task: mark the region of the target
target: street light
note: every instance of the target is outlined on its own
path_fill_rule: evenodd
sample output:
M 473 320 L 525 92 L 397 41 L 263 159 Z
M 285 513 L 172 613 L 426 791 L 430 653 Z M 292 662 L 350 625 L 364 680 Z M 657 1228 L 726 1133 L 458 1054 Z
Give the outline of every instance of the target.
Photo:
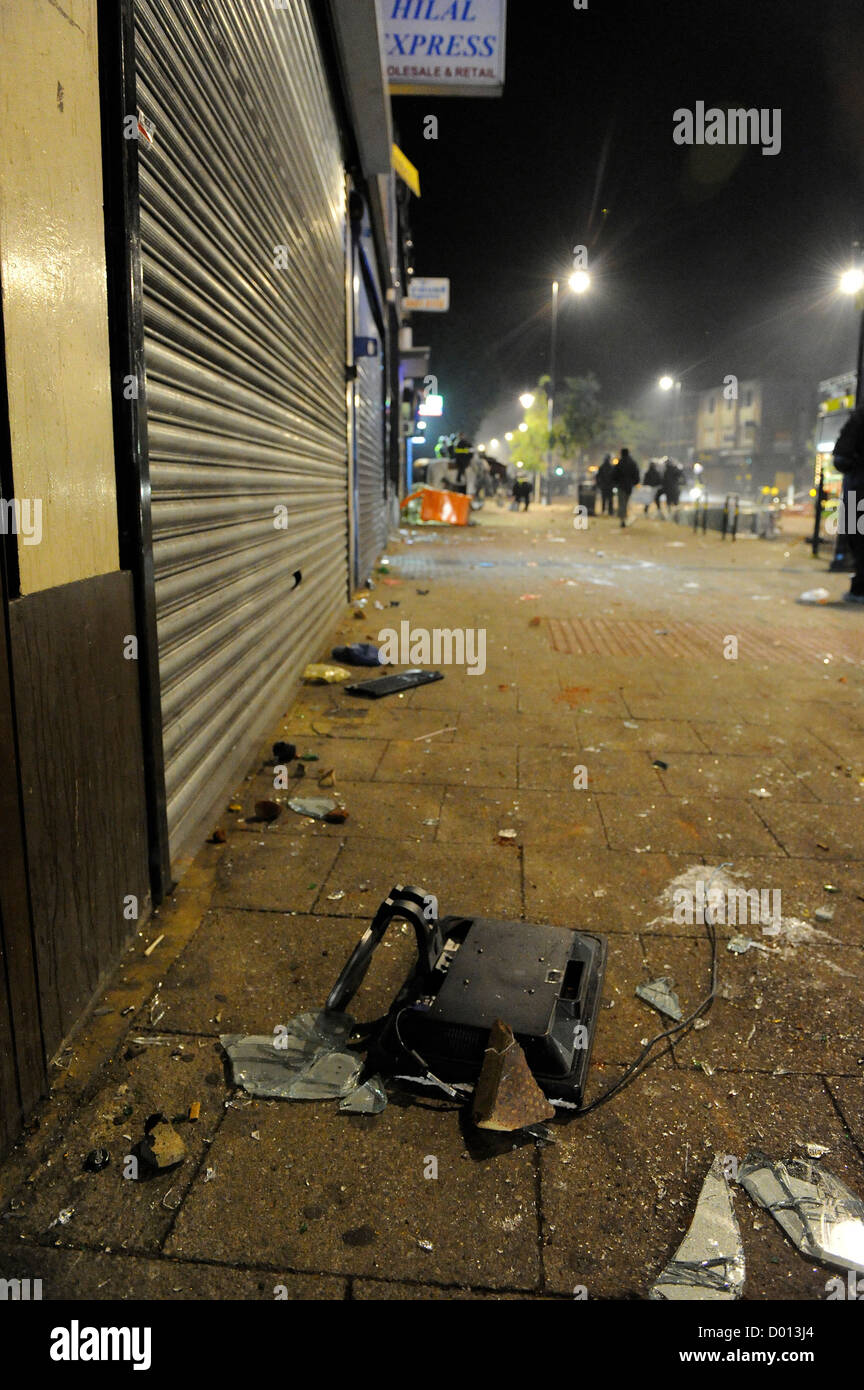
M 667 393 L 674 390 L 674 402 L 670 411 L 671 419 L 672 446 L 676 447 L 680 442 L 677 437 L 678 433 L 682 382 L 665 373 L 658 381 L 659 389 Z M 666 444 L 670 443 L 667 438 Z
M 520 395 L 519 400 L 522 407 L 527 410 L 533 406 L 535 401 L 535 397 L 533 393 L 527 391 Z
M 572 292 L 578 294 L 584 293 L 590 288 L 591 282 L 591 278 L 588 272 L 584 268 L 573 272 L 569 278 L 569 286 Z
M 859 293 L 864 287 L 864 269 L 857 267 L 853 267 L 844 272 L 840 277 L 839 286 L 840 292 L 851 296 Z
M 523 421 L 519 424 L 518 428 L 519 432 L 523 432 L 523 433 L 527 431 L 528 427 L 527 423 Z
M 489 448 L 494 449 L 498 449 L 500 446 L 500 442 L 496 437 L 490 440 Z
M 513 432 L 507 432 L 505 435 L 505 439 L 508 443 L 512 442 L 514 436 Z

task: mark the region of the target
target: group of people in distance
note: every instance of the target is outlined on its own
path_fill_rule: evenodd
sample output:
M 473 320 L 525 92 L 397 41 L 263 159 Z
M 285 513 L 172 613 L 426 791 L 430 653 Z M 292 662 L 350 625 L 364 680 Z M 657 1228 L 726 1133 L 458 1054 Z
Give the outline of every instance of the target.
M 615 463 L 607 454 L 597 471 L 595 482 L 601 499 L 601 514 L 613 515 L 613 499 L 617 493 L 617 509 L 621 527 L 626 526 L 628 509 L 631 495 L 640 482 L 640 469 L 627 448 L 623 446 Z M 663 460 L 662 471 L 654 461 L 650 463 L 641 481 L 644 486 L 656 488 L 653 503 L 662 516 L 661 498 L 666 497 L 667 509 L 676 506 L 679 501 L 684 469 L 669 457 Z M 652 503 L 650 499 L 644 506 L 644 513 L 648 513 Z

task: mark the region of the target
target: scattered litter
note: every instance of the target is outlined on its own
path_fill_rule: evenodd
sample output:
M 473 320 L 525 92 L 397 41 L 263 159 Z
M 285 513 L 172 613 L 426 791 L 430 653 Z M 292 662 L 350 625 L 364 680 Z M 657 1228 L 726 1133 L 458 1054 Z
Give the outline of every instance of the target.
M 312 762 L 319 761 L 319 754 L 308 752 L 301 755 L 300 754 L 302 762 Z
M 216 1170 L 212 1167 L 207 1167 L 205 1171 L 203 1182 L 207 1183 L 213 1180 L 216 1175 Z
M 386 1108 L 388 1102 L 387 1095 L 380 1078 L 376 1076 L 370 1078 L 365 1082 L 358 1086 L 342 1099 L 339 1104 L 339 1110 L 343 1112 L 365 1114 L 379 1114 Z
M 416 736 L 412 741 L 427 741 L 442 734 L 455 731 L 457 726 L 448 726 L 434 731 L 431 733 L 420 736 Z
M 278 819 L 281 814 L 282 806 L 278 803 L 271 800 L 260 800 L 255 802 L 255 818 L 259 821 L 271 823 Z
M 216 844 L 223 844 L 227 842 L 227 835 L 224 829 L 218 826 L 211 834 L 209 842 Z
M 694 1063 L 694 1067 L 701 1070 L 706 1076 L 710 1077 L 714 1075 L 715 1068 L 705 1061 L 703 1060 L 696 1060 Z
M 49 1228 L 58 1225 L 63 1225 L 68 1224 L 74 1214 L 75 1207 L 68 1207 L 60 1211 L 57 1216 L 49 1224 Z
M 278 741 L 273 744 L 272 751 L 274 761 L 278 763 L 288 763 L 294 761 L 297 755 L 296 748 L 294 744 L 283 741 Z
M 90 1150 L 83 1161 L 83 1168 L 87 1171 L 95 1173 L 103 1170 L 110 1164 L 110 1154 L 107 1148 L 101 1147 Z
M 190 1104 L 188 1112 L 188 1118 L 190 1122 L 196 1122 L 200 1118 L 201 1106 L 201 1101 L 195 1101 Z
M 418 1239 L 417 1243 L 420 1248 L 428 1252 L 432 1252 L 434 1249 L 432 1242 L 425 1239 Z
M 328 814 L 336 809 L 336 803 L 328 798 L 320 797 L 295 797 L 288 801 L 289 806 L 296 814 L 323 820 Z
M 335 784 L 335 769 L 330 768 L 322 771 L 318 776 L 317 780 L 319 787 L 326 788 L 332 788 Z
M 302 680 L 308 684 L 337 684 L 350 678 L 351 672 L 345 668 L 323 663 L 311 663 L 304 669 Z
M 841 891 L 838 887 L 834 885 L 826 882 L 823 886 L 824 891 L 834 894 L 838 893 Z
M 636 988 L 635 994 L 660 1012 L 676 1021 L 682 1021 L 683 1015 L 679 1000 L 673 989 L 674 981 L 673 977 L 659 977 L 651 981 L 639 984 Z
M 533 616 L 529 621 L 529 626 L 534 627 L 538 627 L 542 624 L 542 619 L 538 616 Z
M 479 1128 L 500 1131 L 512 1131 L 553 1118 L 555 1112 L 530 1071 L 523 1049 L 516 1041 L 511 1028 L 499 1019 L 493 1024 L 474 1094 L 472 1111 L 474 1122 Z
M 377 698 L 396 693 L 401 693 L 407 690 L 444 679 L 443 672 L 412 668 L 401 673 L 354 684 L 345 687 L 347 694 L 369 698 Z
M 242 804 L 237 802 L 230 802 L 227 808 L 229 812 L 237 814 L 242 812 L 243 808 Z
M 254 1036 L 241 1034 L 224 1035 L 219 1038 L 229 1057 L 234 1084 L 241 1087 L 250 1095 L 267 1098 L 300 1100 L 335 1099 L 347 1096 L 355 1087 L 363 1066 L 362 1056 L 342 1050 L 354 1028 L 354 1019 L 343 1013 L 307 1012 L 296 1017 L 271 1035 Z
M 758 798 L 763 799 L 771 797 L 772 793 L 763 787 L 756 789 L 750 789 L 750 794 Z
M 798 1141 L 800 1147 L 804 1149 L 807 1154 L 811 1159 L 818 1160 L 830 1152 L 829 1146 L 809 1141 L 802 1141 Z
M 516 829 L 512 828 L 498 829 L 497 837 L 499 841 L 507 843 L 512 843 L 516 841 L 518 833 Z
M 547 1125 L 538 1123 L 524 1127 L 524 1132 L 534 1138 L 540 1143 L 548 1145 L 557 1144 L 557 1138 L 553 1130 Z
M 145 1134 L 138 1147 L 141 1158 L 149 1167 L 160 1171 L 177 1166 L 186 1156 L 186 1148 L 180 1136 L 164 1115 L 158 1114 L 149 1117 L 145 1125 Z
M 636 722 L 631 720 L 624 720 L 623 723 L 624 727 L 631 729 L 638 729 L 640 725 Z
M 745 1280 L 745 1262 L 743 1246 L 731 1194 L 725 1173 L 723 1155 L 716 1155 L 701 1189 L 691 1225 L 675 1254 L 650 1290 L 649 1299 L 657 1301 L 730 1301 L 741 1297 Z
M 821 587 L 806 591 L 798 597 L 797 602 L 808 604 L 824 604 L 830 600 L 830 592 L 824 588 Z
M 769 949 L 762 944 L 742 934 L 737 934 L 728 941 L 727 946 L 727 951 L 737 954 L 744 954 L 752 948 L 766 951 Z
M 669 765 L 665 761 L 658 759 L 654 759 L 652 765 L 662 770 L 668 770 Z
M 349 814 L 347 810 L 342 807 L 335 807 L 334 809 L 326 813 L 323 818 L 325 822 L 332 824 L 342 824 L 349 818 Z
M 827 923 L 832 921 L 834 917 L 834 910 L 830 908 L 818 908 L 813 915 L 815 920 L 821 922 Z
M 774 1161 L 759 1150 L 749 1153 L 739 1171 L 739 1181 L 752 1199 L 771 1214 L 802 1254 L 833 1266 L 864 1273 L 864 1203 L 839 1179 L 826 1170 L 806 1160 Z
M 293 779 L 298 780 L 305 778 L 306 774 L 306 768 L 304 762 L 297 762 L 292 771 L 291 775 Z
M 165 938 L 165 934 L 162 933 L 145 949 L 143 954 L 148 958 L 152 953 Z
M 344 890 L 338 890 L 326 896 L 329 901 L 339 901 L 345 897 L 345 894 Z
M 374 667 L 382 665 L 379 648 L 372 643 L 362 642 L 333 648 L 331 654 L 334 660 L 357 666 Z
M 526 593 L 518 597 L 520 602 L 534 600 L 540 599 L 541 595 L 533 593 Z

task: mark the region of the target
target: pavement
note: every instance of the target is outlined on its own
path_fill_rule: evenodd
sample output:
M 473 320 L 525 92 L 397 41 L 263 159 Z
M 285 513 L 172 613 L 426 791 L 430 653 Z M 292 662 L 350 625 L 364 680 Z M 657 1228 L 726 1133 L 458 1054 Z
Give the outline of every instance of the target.
M 864 828 L 864 611 L 838 602 L 849 578 L 826 574 L 799 536 L 733 542 L 641 516 L 626 531 L 604 517 L 577 530 L 570 503 L 515 514 L 487 503 L 476 526 L 401 532 L 358 620 L 350 610 L 323 646 L 374 639 L 388 626 L 485 630 L 486 671 L 446 665 L 442 682 L 372 703 L 353 699 L 335 685 L 286 691 L 286 711 L 220 819 L 227 843 L 203 845 L 169 902 L 146 924 L 54 1067 L 52 1093 L 0 1173 L 0 1273 L 42 1279 L 45 1299 L 251 1299 L 642 1299 L 684 1235 L 712 1155 L 799 1154 L 806 1143 L 826 1146 L 822 1164 L 864 1197 L 864 1026 L 861 1007 Z M 670 975 L 686 1015 L 707 992 L 711 958 L 704 926 L 681 910 L 687 893 L 713 877 L 714 886 L 772 893 L 772 922 L 719 922 L 719 990 L 704 1027 L 691 1031 L 631 1085 L 587 1115 L 556 1118 L 551 1145 L 524 1135 L 484 1140 L 445 1098 L 398 1093 L 379 1116 L 341 1114 L 334 1103 L 254 1100 L 229 1085 L 219 1034 L 272 1031 L 293 1016 L 320 1005 L 379 903 L 396 882 L 418 883 L 437 895 L 442 913 L 474 913 L 605 933 L 610 952 L 587 1097 L 597 1097 L 667 1022 L 633 994 L 639 982 Z M 831 1272 L 798 1254 L 771 1218 L 735 1189 L 751 1299 L 824 1299 Z M 125 1157 L 153 1111 L 175 1117 L 188 1153 L 180 1167 L 147 1181 L 124 1177 Z M 391 927 L 352 1010 L 362 1021 L 383 1014 L 412 961 L 413 935 Z M 316 776 L 330 768 L 350 818 L 339 826 L 303 819 L 286 807 L 272 825 L 251 821 L 255 800 L 318 791 Z M 274 792 L 270 746 L 281 738 L 314 755 L 304 780 Z M 86 1153 L 104 1144 L 112 1160 L 100 1173 L 81 1168 Z M 813 607 L 795 600 L 820 584 L 838 601 Z M 743 932 L 757 943 L 741 955 L 728 951 L 728 941 Z

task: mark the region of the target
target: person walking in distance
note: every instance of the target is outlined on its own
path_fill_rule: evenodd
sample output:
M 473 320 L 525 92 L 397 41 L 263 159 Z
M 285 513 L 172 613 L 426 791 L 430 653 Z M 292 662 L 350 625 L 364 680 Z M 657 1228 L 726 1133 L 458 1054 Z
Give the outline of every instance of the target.
M 607 454 L 598 468 L 596 476 L 596 485 L 600 493 L 601 501 L 601 515 L 608 513 L 611 517 L 613 510 L 614 472 L 610 455 Z
M 855 569 L 848 592 L 843 596 L 845 601 L 864 605 L 864 535 L 859 530 L 859 520 L 864 526 L 864 508 L 859 512 L 859 505 L 864 499 L 864 404 L 853 409 L 834 446 L 833 457 L 834 467 L 843 475 L 845 499 L 839 524 L 843 527 L 848 551 L 854 561 Z
M 640 471 L 636 462 L 630 454 L 628 448 L 623 447 L 620 452 L 618 461 L 614 468 L 614 481 L 618 496 L 618 512 L 621 528 L 625 527 L 627 523 L 627 513 L 630 497 L 633 490 L 640 482 Z

